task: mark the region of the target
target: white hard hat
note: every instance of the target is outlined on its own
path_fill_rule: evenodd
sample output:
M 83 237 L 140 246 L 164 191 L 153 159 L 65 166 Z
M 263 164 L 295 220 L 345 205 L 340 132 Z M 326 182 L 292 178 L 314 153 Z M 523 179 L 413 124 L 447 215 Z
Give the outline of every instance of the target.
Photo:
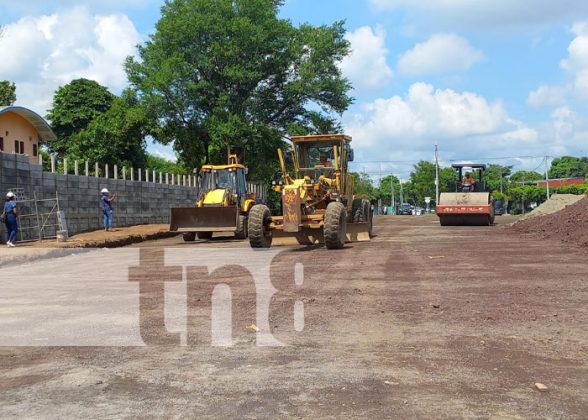
M 6 196 L 8 198 L 14 198 L 15 196 L 13 192 L 8 192 Z
M 104 188 L 101 190 L 102 195 L 103 194 L 107 193 L 106 194 L 110 193 L 109 192 L 108 189 Z

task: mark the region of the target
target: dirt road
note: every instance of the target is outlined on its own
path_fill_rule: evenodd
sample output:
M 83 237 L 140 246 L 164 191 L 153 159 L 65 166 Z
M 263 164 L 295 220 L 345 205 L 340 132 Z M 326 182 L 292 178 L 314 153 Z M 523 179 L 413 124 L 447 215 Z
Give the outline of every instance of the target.
M 126 417 L 130 416 L 282 418 L 286 417 L 459 418 L 586 418 L 588 414 L 588 266 L 583 252 L 566 248 L 559 243 L 522 238 L 499 227 L 441 228 L 434 217 L 377 217 L 373 242 L 351 244 L 342 251 L 300 248 L 286 250 L 274 258 L 270 269 L 273 286 L 278 290 L 270 304 L 268 325 L 273 335 L 286 345 L 281 347 L 256 347 L 255 291 L 250 274 L 237 264 L 248 243 L 220 239 L 206 243 L 185 244 L 176 238 L 147 242 L 104 255 L 90 252 L 61 263 L 56 258 L 51 269 L 67 265 L 86 291 L 95 285 L 93 279 L 84 284 L 83 275 L 89 265 L 101 273 L 100 262 L 130 258 L 142 251 L 143 264 L 152 264 L 154 279 L 167 276 L 168 271 L 156 269 L 161 247 L 195 253 L 200 249 L 224 249 L 227 266 L 195 287 L 194 296 L 209 296 L 197 288 L 224 282 L 230 284 L 233 302 L 233 346 L 211 347 L 209 309 L 194 297 L 186 310 L 194 339 L 187 338 L 186 346 L 172 344 L 124 347 L 0 347 L 0 417 Z M 46 275 L 41 302 L 31 298 L 31 291 L 0 279 L 0 330 L 9 327 L 11 307 L 21 312 L 21 322 L 33 321 L 36 312 L 58 313 L 63 302 L 75 301 L 79 310 L 106 305 L 124 292 L 109 274 L 99 274 L 101 291 L 83 299 L 63 297 L 69 276 Z M 141 326 L 152 332 L 158 331 L 157 300 L 150 299 L 140 311 L 145 317 Z M 299 333 L 294 326 L 296 301 L 304 302 L 304 328 Z M 47 321 L 47 334 L 72 325 L 59 321 Z M 149 283 L 143 292 L 154 299 L 159 283 Z M 124 318 L 114 328 L 136 325 L 138 320 Z M 303 265 L 303 284 L 296 287 L 297 269 Z M 549 388 L 541 393 L 533 387 L 539 381 Z M 143 334 L 143 338 L 157 342 L 162 336 Z M 129 301 L 131 307 L 139 299 L 135 289 Z M 172 270 L 169 278 L 182 274 Z

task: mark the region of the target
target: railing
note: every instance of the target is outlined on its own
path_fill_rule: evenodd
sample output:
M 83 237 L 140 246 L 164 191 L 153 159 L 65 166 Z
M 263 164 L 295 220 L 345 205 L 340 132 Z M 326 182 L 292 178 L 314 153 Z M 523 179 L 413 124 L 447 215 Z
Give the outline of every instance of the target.
M 198 187 L 197 176 L 175 173 L 166 173 L 149 169 L 128 167 L 124 166 L 119 168 L 116 164 L 111 166 L 107 164 L 102 165 L 98 163 L 91 164 L 90 160 L 81 162 L 77 160 L 71 162 L 66 158 L 59 162 L 53 154 L 50 158 L 50 172 L 77 175 L 108 179 L 138 181 L 190 187 Z M 39 155 L 39 164 L 43 167 L 43 160 L 42 155 Z M 60 167 L 58 171 L 58 163 Z

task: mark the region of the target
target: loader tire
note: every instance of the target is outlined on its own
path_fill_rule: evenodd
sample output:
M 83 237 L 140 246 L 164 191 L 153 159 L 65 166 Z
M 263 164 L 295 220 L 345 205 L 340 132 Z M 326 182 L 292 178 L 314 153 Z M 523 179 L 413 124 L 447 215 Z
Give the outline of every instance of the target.
M 248 226 L 249 240 L 251 248 L 270 248 L 272 241 L 272 233 L 270 229 L 271 215 L 269 208 L 261 203 L 252 207 L 249 213 L 248 220 Z
M 203 240 L 211 240 L 213 235 L 213 233 L 211 232 L 199 232 L 197 233 L 198 239 Z
M 237 224 L 237 228 L 235 234 L 235 239 L 237 239 L 241 240 L 246 239 L 248 235 L 247 232 L 247 225 L 248 221 L 247 220 L 247 216 L 243 215 L 239 215 L 238 217 Z
M 342 203 L 336 202 L 332 202 L 327 207 L 325 216 L 324 233 L 325 244 L 328 249 L 341 249 L 344 247 L 346 239 L 346 232 L 347 212 L 345 207 Z
M 196 235 L 194 232 L 185 232 L 187 233 L 183 233 L 182 237 L 185 242 L 191 242 L 195 241 Z

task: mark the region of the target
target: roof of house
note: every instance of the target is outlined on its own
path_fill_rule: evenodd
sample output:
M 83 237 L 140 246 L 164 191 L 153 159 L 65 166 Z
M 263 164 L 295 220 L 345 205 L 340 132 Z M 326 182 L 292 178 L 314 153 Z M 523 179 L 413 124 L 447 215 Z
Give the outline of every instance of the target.
M 9 112 L 13 112 L 26 119 L 36 130 L 38 134 L 42 141 L 53 141 L 58 139 L 49 125 L 43 118 L 33 111 L 29 109 L 19 106 L 5 106 L 0 108 L 0 115 Z

